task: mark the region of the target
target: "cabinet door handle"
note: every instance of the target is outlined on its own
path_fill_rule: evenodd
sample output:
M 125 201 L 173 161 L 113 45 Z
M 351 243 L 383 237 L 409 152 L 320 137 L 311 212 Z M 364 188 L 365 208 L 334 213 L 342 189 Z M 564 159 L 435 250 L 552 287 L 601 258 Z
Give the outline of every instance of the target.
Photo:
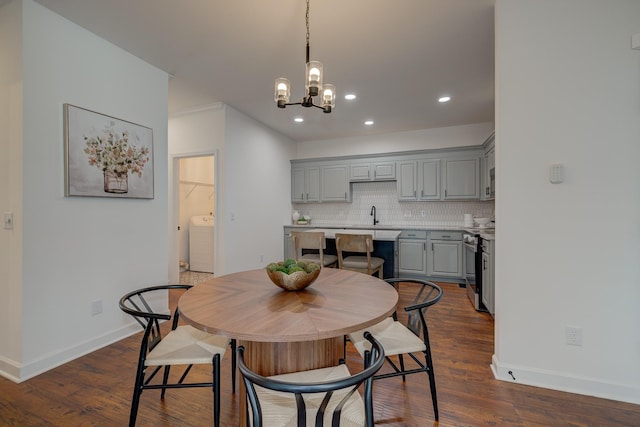
M 423 199 L 424 195 L 424 190 L 421 190 L 421 196 Z
M 413 193 L 414 197 L 416 197 L 416 191 L 415 189 Z
M 434 243 L 432 243 L 432 249 L 430 250 L 434 251 Z
M 344 195 L 345 193 L 344 197 L 345 201 L 347 198 L 347 194 L 345 191 Z
M 426 251 L 426 243 L 423 243 L 423 251 Z
M 304 200 L 304 193 L 301 193 L 301 200 L 305 201 Z

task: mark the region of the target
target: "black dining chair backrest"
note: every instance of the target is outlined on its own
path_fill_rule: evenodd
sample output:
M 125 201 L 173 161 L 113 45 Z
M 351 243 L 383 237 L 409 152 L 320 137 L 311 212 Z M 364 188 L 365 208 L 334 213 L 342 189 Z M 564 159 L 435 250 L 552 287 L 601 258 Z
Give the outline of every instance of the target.
M 332 427 L 340 427 L 341 412 L 344 406 L 354 393 L 358 393 L 358 387 L 363 386 L 363 394 L 365 421 L 366 427 L 373 427 L 373 411 L 372 392 L 373 376 L 382 366 L 384 362 L 384 351 L 380 343 L 369 333 L 365 331 L 365 338 L 371 342 L 371 349 L 365 356 L 365 368 L 359 372 L 336 380 L 311 382 L 289 382 L 259 375 L 247 367 L 244 360 L 244 347 L 240 346 L 237 351 L 238 355 L 237 362 L 246 387 L 247 397 L 251 411 L 247 416 L 251 418 L 253 427 L 269 427 L 263 423 L 262 406 L 260 400 L 260 388 L 272 391 L 292 394 L 291 404 L 296 406 L 297 427 L 306 427 L 307 407 L 306 400 L 310 395 L 325 394 L 321 404 L 316 413 L 315 426 L 324 426 L 324 420 L 330 418 Z M 339 393 L 339 403 L 330 405 L 329 403 L 333 396 Z

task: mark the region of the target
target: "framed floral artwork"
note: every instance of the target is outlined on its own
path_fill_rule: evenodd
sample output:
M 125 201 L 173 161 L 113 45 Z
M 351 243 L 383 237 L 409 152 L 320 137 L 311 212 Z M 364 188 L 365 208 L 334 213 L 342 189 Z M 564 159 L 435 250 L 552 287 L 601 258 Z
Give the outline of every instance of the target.
M 153 141 L 153 132 L 150 128 L 64 103 L 65 174 L 65 196 L 79 196 L 152 199 L 154 195 Z

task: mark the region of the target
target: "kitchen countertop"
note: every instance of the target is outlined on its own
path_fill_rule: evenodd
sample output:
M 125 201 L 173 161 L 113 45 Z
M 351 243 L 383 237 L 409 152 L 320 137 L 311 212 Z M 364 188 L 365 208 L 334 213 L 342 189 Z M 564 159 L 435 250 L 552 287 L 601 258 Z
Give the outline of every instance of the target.
M 336 232 L 356 233 L 367 231 L 371 231 L 375 240 L 385 240 L 392 241 L 396 239 L 401 231 L 408 230 L 435 231 L 442 230 L 457 230 L 480 235 L 483 239 L 490 240 L 495 240 L 495 228 L 470 228 L 462 226 L 414 226 L 408 225 L 404 226 L 358 225 L 316 224 L 309 224 L 301 225 L 293 224 L 284 226 L 288 227 L 306 229 L 310 231 L 323 231 L 327 237 L 333 238 Z
M 372 234 L 373 240 L 384 241 L 395 241 L 401 233 L 401 230 L 371 229 L 347 229 L 325 228 L 316 228 L 307 231 L 325 232 L 325 237 L 333 239 L 336 233 L 353 234 Z

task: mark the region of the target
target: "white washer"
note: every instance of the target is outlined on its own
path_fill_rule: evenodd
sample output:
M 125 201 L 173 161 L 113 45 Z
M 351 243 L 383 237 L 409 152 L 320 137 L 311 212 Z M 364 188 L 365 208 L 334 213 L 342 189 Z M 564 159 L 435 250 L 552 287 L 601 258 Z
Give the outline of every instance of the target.
M 193 271 L 213 273 L 214 265 L 214 217 L 205 215 L 203 216 L 193 216 L 190 221 L 189 228 L 189 256 L 190 270 Z

